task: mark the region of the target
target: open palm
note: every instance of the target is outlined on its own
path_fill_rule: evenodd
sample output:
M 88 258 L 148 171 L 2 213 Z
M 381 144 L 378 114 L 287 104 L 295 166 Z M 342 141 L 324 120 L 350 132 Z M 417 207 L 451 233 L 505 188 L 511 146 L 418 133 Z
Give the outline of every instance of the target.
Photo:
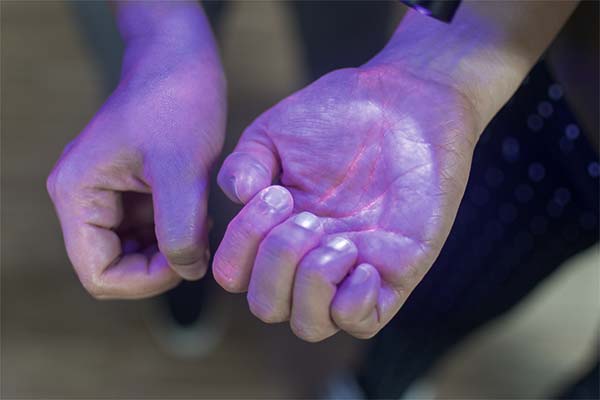
M 358 337 L 371 337 L 392 318 L 437 257 L 454 219 L 467 179 L 476 130 L 474 117 L 467 99 L 449 87 L 420 79 L 387 66 L 334 71 L 284 100 L 258 118 L 244 133 L 234 153 L 228 157 L 220 173 L 220 185 L 230 197 L 247 204 L 230 226 L 215 260 L 215 276 L 226 289 L 243 292 L 249 284 L 249 302 L 254 313 L 268 323 L 291 319 L 293 330 L 306 340 L 320 340 L 341 328 Z M 277 179 L 291 194 L 292 207 L 265 215 L 255 204 L 266 196 L 254 196 Z M 257 234 L 255 249 L 240 253 L 241 237 Z M 318 226 L 310 230 L 303 221 L 312 219 L 305 211 L 318 217 Z M 241 232 L 248 225 L 257 229 Z M 285 263 L 294 265 L 283 269 Z M 286 222 L 295 219 L 302 223 Z

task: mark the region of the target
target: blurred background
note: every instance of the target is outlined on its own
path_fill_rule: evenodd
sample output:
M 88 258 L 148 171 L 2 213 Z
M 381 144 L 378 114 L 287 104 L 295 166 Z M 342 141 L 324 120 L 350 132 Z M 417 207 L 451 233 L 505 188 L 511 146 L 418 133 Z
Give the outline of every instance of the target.
M 64 251 L 60 229 L 45 188 L 45 179 L 66 144 L 79 132 L 103 102 L 115 73 L 97 61 L 98 53 L 117 54 L 120 49 L 89 40 L 90 26 L 82 26 L 81 14 L 106 12 L 99 3 L 72 3 L 49 1 L 1 1 L 1 18 L 1 392 L 1 398 L 251 397 L 255 398 L 312 397 L 326 392 L 333 382 L 359 367 L 371 344 L 340 335 L 319 344 L 306 344 L 293 336 L 286 325 L 267 326 L 250 315 L 243 296 L 214 291 L 206 305 L 218 315 L 220 340 L 203 357 L 185 357 L 165 347 L 160 336 L 159 305 L 156 300 L 132 301 L 95 301 L 84 291 L 73 272 Z M 542 283 L 526 299 L 508 313 L 481 328 L 463 340 L 405 394 L 405 398 L 546 398 L 582 373 L 598 354 L 598 330 L 600 319 L 599 250 L 597 245 L 574 257 Z M 232 2 L 222 17 L 218 35 L 229 85 L 228 147 L 256 115 L 309 82 L 297 26 L 286 2 Z

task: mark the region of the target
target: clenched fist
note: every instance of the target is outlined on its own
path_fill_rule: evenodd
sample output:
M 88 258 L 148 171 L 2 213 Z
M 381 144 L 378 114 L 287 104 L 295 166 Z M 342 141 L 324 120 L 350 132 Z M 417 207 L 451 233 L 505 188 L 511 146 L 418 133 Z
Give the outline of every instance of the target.
M 120 30 L 126 42 L 122 79 L 118 87 L 84 130 L 65 150 L 48 179 L 47 186 L 60 220 L 68 254 L 82 283 L 93 296 L 101 298 L 136 298 L 150 296 L 171 288 L 181 279 L 198 279 L 206 273 L 209 256 L 207 237 L 207 203 L 209 172 L 222 147 L 225 127 L 225 82 L 208 23 L 197 4 L 189 3 L 160 3 L 124 2 L 118 6 L 117 16 Z

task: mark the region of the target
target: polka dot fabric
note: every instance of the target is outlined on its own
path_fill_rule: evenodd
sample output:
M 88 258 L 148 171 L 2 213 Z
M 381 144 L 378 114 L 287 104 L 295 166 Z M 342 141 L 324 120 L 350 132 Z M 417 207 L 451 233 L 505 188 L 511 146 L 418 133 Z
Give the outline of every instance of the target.
M 429 273 L 391 324 L 377 336 L 359 379 L 369 397 L 398 398 L 407 386 L 424 372 L 455 343 L 475 328 L 510 308 L 569 257 L 598 241 L 599 195 L 600 166 L 597 153 L 588 142 L 565 102 L 563 87 L 552 80 L 544 64 L 538 64 L 513 97 L 490 124 L 482 136 L 475 152 L 469 182 L 450 236 L 441 254 Z

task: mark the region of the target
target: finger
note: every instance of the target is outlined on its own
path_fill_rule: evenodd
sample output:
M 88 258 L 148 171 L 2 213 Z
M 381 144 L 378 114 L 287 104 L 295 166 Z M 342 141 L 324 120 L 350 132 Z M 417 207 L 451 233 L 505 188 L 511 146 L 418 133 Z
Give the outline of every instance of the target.
M 181 280 L 168 266 L 165 260 L 159 256 L 148 256 L 139 253 L 123 256 L 121 242 L 114 230 L 119 224 L 122 218 L 122 207 L 120 202 L 119 193 L 107 190 L 89 189 L 79 189 L 75 185 L 58 183 L 51 177 L 48 181 L 48 188 L 60 220 L 67 252 L 80 280 L 89 293 L 96 298 L 140 298 L 152 296 L 174 287 Z
M 325 244 L 309 252 L 302 260 L 296 273 L 294 285 L 291 319 L 291 327 L 296 336 L 310 342 L 320 341 L 336 333 L 338 329 L 331 318 L 330 311 L 331 304 L 339 284 L 355 264 L 357 257 L 357 248 L 350 240 L 338 236 L 325 241 Z
M 270 231 L 260 244 L 252 272 L 247 297 L 251 312 L 264 322 L 273 323 L 285 321 L 289 319 L 294 278 L 297 266 L 304 255 L 319 243 L 323 234 L 323 228 L 318 217 L 308 212 L 303 212 L 290 218 Z
M 242 135 L 234 152 L 226 158 L 219 172 L 217 180 L 220 187 L 232 201 L 245 204 L 261 190 L 270 185 L 279 171 L 279 164 L 276 150 L 259 122 L 255 121 Z
M 284 188 L 280 186 L 270 186 L 263 190 L 248 203 L 230 223 L 220 244 L 215 254 L 213 262 L 213 274 L 217 282 L 226 290 L 233 292 L 242 292 L 247 290 L 252 269 L 259 245 L 263 239 L 272 228 L 279 224 L 291 215 L 293 208 L 293 200 L 291 194 Z
M 381 284 L 379 275 L 376 269 L 370 264 L 363 263 L 356 267 L 339 288 L 332 303 L 331 314 L 334 321 L 339 328 L 358 338 L 368 338 L 373 336 L 379 330 L 379 320 L 377 306 L 380 284 Z
M 428 252 L 422 245 L 407 237 L 389 232 L 370 232 L 350 235 L 352 239 L 357 246 L 362 259 L 377 267 L 377 271 L 381 279 L 381 285 L 379 289 L 378 304 L 377 308 L 379 313 L 381 327 L 385 326 L 397 313 L 413 290 L 421 280 L 433 262 Z
M 159 249 L 166 258 L 172 269 L 183 278 L 187 280 L 197 280 L 204 276 L 207 270 L 210 256 L 208 245 L 207 216 L 208 186 L 208 178 L 205 173 L 199 172 L 187 173 L 184 165 L 179 169 L 177 164 L 170 164 L 160 169 L 155 168 L 151 177 L 153 196 L 156 235 Z

